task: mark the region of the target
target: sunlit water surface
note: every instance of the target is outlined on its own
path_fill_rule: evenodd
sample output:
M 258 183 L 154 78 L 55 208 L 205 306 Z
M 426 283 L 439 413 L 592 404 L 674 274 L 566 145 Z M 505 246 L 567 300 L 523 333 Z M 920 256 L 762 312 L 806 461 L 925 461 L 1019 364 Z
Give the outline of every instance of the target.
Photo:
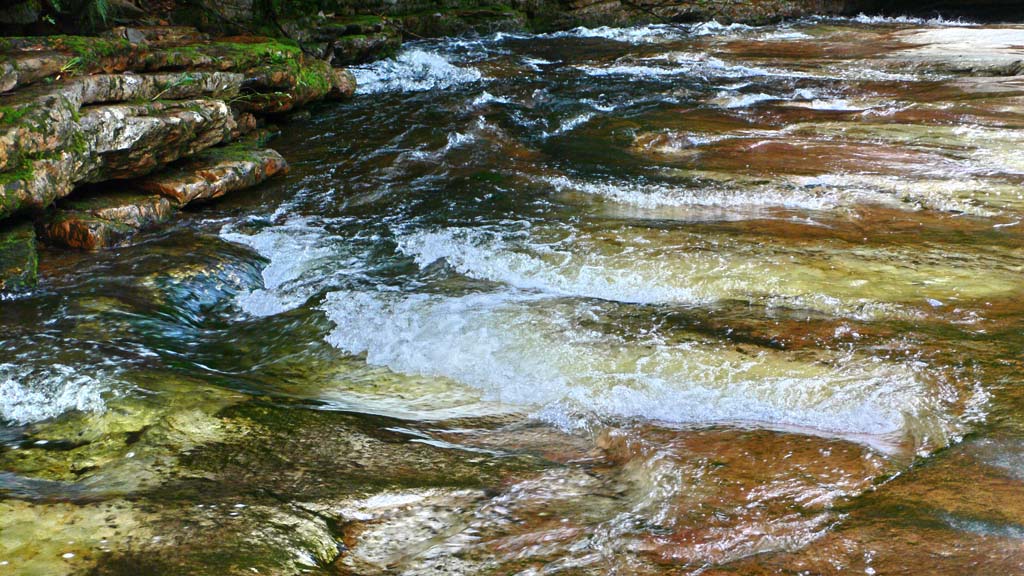
M 47 254 L 46 282 L 38 293 L 3 303 L 0 375 L 0 437 L 6 449 L 0 494 L 28 500 L 133 490 L 147 482 L 139 468 L 90 469 L 58 487 L 31 481 L 46 474 L 15 459 L 59 415 L 100 414 L 209 386 L 245 398 L 273 399 L 284 410 L 322 410 L 387 418 L 389 428 L 474 463 L 529 453 L 535 461 L 475 500 L 456 490 L 414 494 L 370 488 L 351 519 L 367 523 L 338 562 L 360 573 L 467 573 L 574 574 L 914 572 L 964 574 L 989 565 L 995 574 L 1024 569 L 1024 450 L 1020 385 L 1024 336 L 1024 87 L 979 91 L 949 75 L 888 64 L 883 55 L 894 30 L 950 23 L 862 20 L 772 26 L 658 26 L 408 44 L 395 59 L 358 68 L 359 94 L 350 102 L 316 108 L 311 118 L 288 123 L 274 144 L 294 165 L 288 177 L 193 213 L 175 228 L 150 235 L 142 245 L 96 255 Z M 0 550 L 16 561 L 25 544 L 8 531 Z M 428 531 L 424 514 L 445 527 Z

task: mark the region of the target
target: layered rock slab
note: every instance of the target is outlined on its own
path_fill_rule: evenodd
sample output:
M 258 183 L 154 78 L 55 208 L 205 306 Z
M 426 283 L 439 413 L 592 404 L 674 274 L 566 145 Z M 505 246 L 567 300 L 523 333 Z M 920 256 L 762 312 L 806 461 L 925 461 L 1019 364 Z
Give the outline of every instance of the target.
M 185 205 L 194 201 L 209 200 L 240 189 L 251 187 L 275 175 L 288 171 L 288 164 L 280 154 L 270 149 L 256 150 L 237 145 L 209 150 L 197 155 L 180 165 L 140 181 L 138 185 L 143 190 L 163 195 L 179 205 Z
M 208 201 L 238 190 L 254 186 L 277 174 L 287 172 L 288 164 L 280 154 L 270 149 L 255 149 L 243 143 L 208 150 L 149 177 L 125 184 L 125 190 L 104 192 L 61 203 L 40 225 L 41 236 L 50 244 L 76 249 L 95 250 L 123 245 L 135 234 L 168 221 L 178 208 L 197 201 Z
M 66 89 L 39 94 L 11 108 L 0 121 L 0 218 L 28 209 L 38 210 L 67 195 L 79 184 L 144 175 L 163 165 L 224 141 L 236 127 L 229 105 L 220 99 L 202 97 L 179 100 L 149 99 L 171 90 L 188 93 L 172 80 L 162 81 L 122 77 L 96 77 L 69 85 Z M 204 76 L 186 90 L 201 93 L 208 89 L 213 96 L 236 91 L 241 79 L 230 76 Z M 132 103 L 82 107 L 93 101 L 120 100 L 131 97 Z
M 107 195 L 95 196 L 68 203 L 66 207 L 41 224 L 40 229 L 43 237 L 50 243 L 71 248 L 90 250 L 116 246 L 137 232 L 167 221 L 173 215 L 174 209 L 168 199 L 156 195 L 122 194 L 112 193 Z
M 265 38 L 248 37 L 196 43 L 194 37 L 177 31 L 154 44 L 84 37 L 9 38 L 0 43 L 10 74 L 0 71 L 0 88 L 18 87 L 18 91 L 0 96 L 0 219 L 22 211 L 39 211 L 82 184 L 144 176 L 162 166 L 243 134 L 237 119 L 252 123 L 252 114 L 280 114 L 317 99 L 346 97 L 354 93 L 355 81 L 347 71 L 332 68 L 327 62 L 306 57 L 298 47 Z M 163 38 L 157 31 L 150 31 L 143 38 Z

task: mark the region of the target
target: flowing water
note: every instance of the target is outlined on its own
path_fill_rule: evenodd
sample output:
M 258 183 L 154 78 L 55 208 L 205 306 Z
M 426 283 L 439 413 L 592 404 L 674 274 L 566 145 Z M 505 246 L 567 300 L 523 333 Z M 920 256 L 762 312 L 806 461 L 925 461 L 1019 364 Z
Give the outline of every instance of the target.
M 407 44 L 396 58 L 359 68 L 357 97 L 288 124 L 274 144 L 294 165 L 288 177 L 196 212 L 134 247 L 90 255 L 47 254 L 43 289 L 2 304 L 0 388 L 0 574 L 125 567 L 133 552 L 159 550 L 161 538 L 190 553 L 208 510 L 236 506 L 244 541 L 273 521 L 244 511 L 306 508 L 332 520 L 341 556 L 298 558 L 308 570 L 360 574 L 1024 573 L 1024 131 L 1024 85 L 1012 79 L 972 78 L 888 59 L 904 29 L 944 30 L 958 23 L 863 19 L 809 21 L 766 27 L 701 25 L 602 29 Z M 262 553 L 223 549 L 237 569 Z

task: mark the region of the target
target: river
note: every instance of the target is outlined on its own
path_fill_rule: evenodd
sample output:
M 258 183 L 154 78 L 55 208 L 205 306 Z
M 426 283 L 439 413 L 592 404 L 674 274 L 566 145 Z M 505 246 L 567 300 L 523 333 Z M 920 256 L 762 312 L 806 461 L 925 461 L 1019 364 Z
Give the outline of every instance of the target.
M 272 145 L 292 162 L 289 176 L 203 208 L 132 247 L 94 254 L 49 254 L 42 290 L 3 303 L 0 329 L 0 574 L 133 573 L 154 561 L 272 573 L 431 574 L 998 574 L 1024 573 L 1024 130 L 1024 84 L 968 77 L 887 59 L 895 33 L 957 29 L 960 23 L 861 18 L 808 20 L 763 27 L 707 23 L 413 42 L 392 59 L 354 69 L 360 87 L 353 101 L 320 106 L 286 124 Z

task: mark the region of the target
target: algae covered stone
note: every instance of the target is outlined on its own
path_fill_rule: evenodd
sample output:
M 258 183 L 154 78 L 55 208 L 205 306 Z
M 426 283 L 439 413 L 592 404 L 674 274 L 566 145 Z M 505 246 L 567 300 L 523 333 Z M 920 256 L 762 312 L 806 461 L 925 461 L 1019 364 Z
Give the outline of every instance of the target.
M 10 292 L 23 290 L 35 286 L 38 273 L 37 269 L 38 261 L 35 232 L 30 222 L 12 225 L 0 226 L 0 292 Z

